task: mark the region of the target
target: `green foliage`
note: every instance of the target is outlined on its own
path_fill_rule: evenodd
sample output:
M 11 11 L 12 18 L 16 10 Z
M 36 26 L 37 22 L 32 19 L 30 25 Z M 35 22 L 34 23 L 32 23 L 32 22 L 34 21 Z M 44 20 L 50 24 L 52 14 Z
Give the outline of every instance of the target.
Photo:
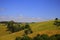
M 22 30 L 21 26 L 18 24 L 13 23 L 15 22 L 14 21 L 10 21 L 10 23 L 9 21 L 7 26 L 8 30 L 12 32 L 12 33 L 15 32 Z M 13 25 L 15 24 L 15 26 Z
M 25 34 L 27 35 L 29 31 L 28 30 L 24 30 Z
M 24 31 L 26 35 L 32 33 L 32 31 L 28 30 L 24 30 Z
M 16 39 L 14 40 L 21 40 L 21 37 L 16 37 Z
M 26 35 L 24 35 L 21 40 L 31 40 L 31 38 Z
M 60 34 L 55 34 L 57 35 L 52 35 L 50 38 L 50 40 L 60 40 Z
M 28 24 L 25 25 L 25 30 L 24 31 L 26 35 L 32 33 L 33 33 L 33 32 Z
M 24 35 L 21 37 L 16 37 L 16 39 L 14 40 L 32 40 L 32 38 L 28 37 L 30 36 Z
M 55 36 L 52 36 L 48 39 L 51 40 L 57 40 Z
M 23 37 L 22 38 L 18 37 L 16 37 L 16 40 L 60 40 L 60 34 L 53 35 L 49 37 L 48 35 L 44 34 L 43 35 L 37 34 L 38 35 L 33 38 L 33 39 L 27 36 L 28 35 L 23 35 Z
M 37 36 L 32 39 L 35 40 L 43 40 L 43 38 L 41 37 L 42 36 L 38 34 Z
M 25 30 L 25 34 L 33 33 L 32 32 L 32 30 L 31 30 L 29 25 L 27 23 L 24 28 L 24 26 L 20 26 L 20 24 L 15 24 L 14 21 L 10 21 L 7 26 L 8 30 L 12 32 L 12 33 L 15 32 L 22 30 Z
M 33 33 L 33 32 L 30 28 L 25 30 L 24 31 L 26 35 L 29 34 Z
M 31 28 L 30 27 L 27 23 L 25 26 L 25 29 Z
M 60 40 L 60 34 L 56 34 L 55 36 L 57 40 Z
M 7 26 L 8 30 L 9 30 L 13 33 L 14 32 L 14 28 L 13 23 L 15 22 L 11 21 L 7 23 L 9 24 Z
M 58 20 L 58 18 L 55 18 L 55 20 Z
M 40 36 L 43 38 L 41 39 L 45 40 L 49 40 L 49 36 L 45 34 L 44 34 Z
M 55 17 L 54 25 L 58 26 L 56 27 L 60 26 L 60 22 L 58 20 L 60 19 L 56 18 Z

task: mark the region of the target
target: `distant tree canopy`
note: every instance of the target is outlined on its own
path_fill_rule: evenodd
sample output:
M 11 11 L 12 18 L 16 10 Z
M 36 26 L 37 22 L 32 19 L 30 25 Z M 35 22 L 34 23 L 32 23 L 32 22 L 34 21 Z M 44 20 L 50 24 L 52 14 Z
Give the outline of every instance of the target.
M 11 22 L 8 22 L 7 26 L 8 30 L 12 31 L 10 32 L 14 32 L 14 30 L 13 21 L 9 21 Z
M 22 27 L 20 26 L 20 24 L 15 24 L 15 22 L 13 21 L 8 22 L 7 27 L 9 31 L 11 31 L 13 33 L 13 32 L 16 32 L 22 30 Z M 15 24 L 15 25 L 14 24 Z
M 57 18 L 55 18 L 54 25 L 58 26 L 56 27 L 60 26 L 60 20 Z
M 7 24 L 7 26 L 8 30 L 12 32 L 12 33 L 22 30 L 24 30 L 26 34 L 32 33 L 32 31 L 29 25 L 30 24 L 25 24 L 25 26 L 20 26 L 20 24 L 16 23 L 13 21 L 9 21 Z

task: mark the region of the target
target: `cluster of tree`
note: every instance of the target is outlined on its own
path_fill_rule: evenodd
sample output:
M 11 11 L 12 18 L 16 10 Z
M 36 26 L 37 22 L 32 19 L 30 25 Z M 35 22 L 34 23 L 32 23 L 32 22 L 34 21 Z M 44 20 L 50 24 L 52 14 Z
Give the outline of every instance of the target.
M 33 33 L 33 32 L 28 24 L 25 25 L 25 30 L 24 31 L 26 35 L 32 33 Z
M 54 25 L 58 26 L 56 27 L 60 26 L 60 20 L 57 18 L 55 18 Z
M 16 39 L 14 40 L 33 40 L 31 38 L 26 35 L 23 35 L 23 37 L 16 37 Z
M 7 25 L 8 31 L 11 31 L 13 33 L 19 31 L 24 30 L 25 34 L 29 34 L 29 32 L 32 33 L 32 31 L 29 25 L 29 24 L 24 25 L 26 26 L 19 26 L 21 25 L 16 23 L 16 25 L 14 21 L 10 21 L 10 23 L 9 21 Z M 14 24 L 15 24 L 15 25 L 14 26 Z
M 8 24 L 7 23 L 9 22 L 7 21 L 1 21 L 0 23 Z
M 16 39 L 14 40 L 60 40 L 60 34 L 53 35 L 49 37 L 49 36 L 45 34 L 41 35 L 38 34 L 36 37 L 32 38 L 28 37 L 30 36 L 25 35 L 22 37 L 16 37 Z

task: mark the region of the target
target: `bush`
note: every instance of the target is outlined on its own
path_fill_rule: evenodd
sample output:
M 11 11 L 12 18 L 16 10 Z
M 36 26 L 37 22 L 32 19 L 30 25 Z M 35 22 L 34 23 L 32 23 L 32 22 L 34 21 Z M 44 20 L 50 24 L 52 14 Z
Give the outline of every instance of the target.
M 41 39 L 45 40 L 49 40 L 49 36 L 45 34 L 44 34 L 40 36 L 43 38 Z
M 31 38 L 26 35 L 24 35 L 21 40 L 33 40 Z
M 55 17 L 54 25 L 58 26 L 56 27 L 60 26 L 60 22 L 58 20 L 60 19 L 56 18 Z
M 29 34 L 33 33 L 34 32 L 30 29 L 25 29 L 24 31 L 26 35 Z
M 60 40 L 60 34 L 55 34 L 57 35 L 52 35 L 50 38 L 50 40 Z
M 16 39 L 14 40 L 21 40 L 21 37 L 16 37 Z
M 57 40 L 55 36 L 54 35 L 50 37 L 49 40 Z
M 56 34 L 55 36 L 57 40 L 60 40 L 60 34 Z
M 49 37 L 48 35 L 44 34 L 43 35 L 37 34 L 38 35 L 33 38 L 33 39 L 27 36 L 28 35 L 23 35 L 23 37 L 16 37 L 16 39 L 14 40 L 60 40 L 60 34 L 53 35 Z
M 24 30 L 25 34 L 27 35 L 29 31 L 28 30 Z
M 38 35 L 32 39 L 34 40 L 43 40 L 43 39 L 40 34 L 36 34 Z
M 9 21 L 11 22 L 8 22 L 7 26 L 8 30 L 12 32 L 13 34 L 14 30 L 14 25 L 13 27 L 14 21 Z
M 12 32 L 12 33 L 22 30 L 22 27 L 18 24 L 14 24 L 14 22 L 12 21 L 10 21 L 7 26 L 8 30 Z
M 25 29 L 31 28 L 30 27 L 27 23 L 25 26 Z

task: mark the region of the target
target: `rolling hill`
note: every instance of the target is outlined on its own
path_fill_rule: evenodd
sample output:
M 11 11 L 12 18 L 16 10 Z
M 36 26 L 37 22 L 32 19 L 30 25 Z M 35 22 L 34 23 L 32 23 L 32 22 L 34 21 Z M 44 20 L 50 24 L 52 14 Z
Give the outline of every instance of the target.
M 50 36 L 56 34 L 60 34 L 60 26 L 58 27 L 57 28 L 54 24 L 53 26 L 54 21 L 50 21 L 52 20 L 48 21 L 42 22 L 31 23 L 29 24 L 31 29 L 32 29 L 33 33 L 28 35 L 29 37 L 33 37 L 37 35 L 38 34 L 48 34 Z M 8 34 L 10 33 L 5 30 L 7 30 L 6 25 L 2 26 L 4 25 L 0 25 L 0 40 L 13 40 L 18 36 L 22 36 L 24 34 L 24 30 L 10 34 Z

